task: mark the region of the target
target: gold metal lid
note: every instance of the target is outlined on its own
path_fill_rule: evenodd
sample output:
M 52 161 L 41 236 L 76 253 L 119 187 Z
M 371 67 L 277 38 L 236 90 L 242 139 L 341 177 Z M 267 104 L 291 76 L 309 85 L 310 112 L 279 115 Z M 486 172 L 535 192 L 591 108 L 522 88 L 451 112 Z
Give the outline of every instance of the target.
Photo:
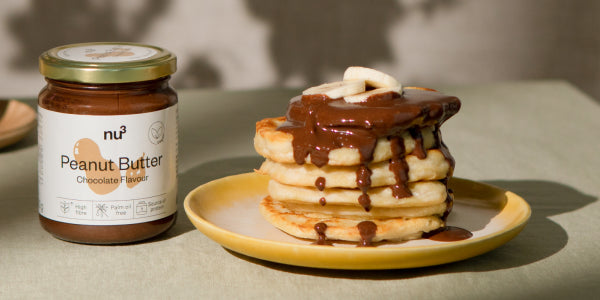
M 96 43 L 88 43 L 74 44 L 57 47 L 43 53 L 39 58 L 39 69 L 41 74 L 50 79 L 86 83 L 118 83 L 135 82 L 151 80 L 171 75 L 176 71 L 176 56 L 167 50 L 158 47 L 134 43 L 114 42 L 100 42 Z

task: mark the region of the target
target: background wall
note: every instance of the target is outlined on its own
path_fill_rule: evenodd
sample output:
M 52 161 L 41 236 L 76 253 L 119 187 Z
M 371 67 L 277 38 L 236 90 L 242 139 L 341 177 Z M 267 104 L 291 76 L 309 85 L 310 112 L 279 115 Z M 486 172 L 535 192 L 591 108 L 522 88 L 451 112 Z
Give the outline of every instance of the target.
M 37 70 L 37 58 L 41 52 L 62 44 L 91 41 L 133 41 L 163 46 L 176 53 L 179 59 L 179 69 L 172 81 L 176 88 L 202 87 L 232 89 L 250 89 L 277 86 L 301 87 L 322 82 L 339 80 L 344 69 L 350 65 L 370 66 L 393 74 L 405 85 L 467 84 L 526 79 L 559 78 L 568 80 L 596 98 L 600 97 L 600 1 L 587 0 L 381 0 L 375 1 L 353 0 L 223 0 L 217 1 L 103 0 L 3 0 L 0 4 L 0 97 L 35 96 L 44 83 Z

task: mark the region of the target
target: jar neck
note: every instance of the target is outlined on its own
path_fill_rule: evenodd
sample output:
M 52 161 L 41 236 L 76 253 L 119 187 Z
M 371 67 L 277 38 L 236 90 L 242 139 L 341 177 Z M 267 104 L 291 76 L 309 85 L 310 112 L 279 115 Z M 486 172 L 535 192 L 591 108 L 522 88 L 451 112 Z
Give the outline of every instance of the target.
M 45 78 L 49 87 L 61 89 L 66 89 L 90 91 L 108 91 L 115 92 L 122 91 L 145 90 L 168 89 L 170 76 L 166 76 L 154 80 L 137 82 L 116 83 L 104 84 L 85 83 L 64 81 L 47 78 Z

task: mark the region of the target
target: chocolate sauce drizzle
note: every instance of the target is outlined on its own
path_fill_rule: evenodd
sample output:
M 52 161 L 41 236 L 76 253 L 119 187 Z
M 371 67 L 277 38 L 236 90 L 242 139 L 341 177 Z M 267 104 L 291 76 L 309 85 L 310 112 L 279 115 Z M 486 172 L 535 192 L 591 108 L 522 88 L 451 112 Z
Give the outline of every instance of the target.
M 455 166 L 455 161 L 449 150 L 443 141 L 441 134 L 440 128 L 440 124 L 435 125 L 434 136 L 435 140 L 434 142 L 435 148 L 439 149 L 442 153 L 444 156 L 450 167 L 448 172 L 447 177 L 448 178 L 452 177 Z
M 447 205 L 446 208 L 446 209 L 442 216 L 442 220 L 445 222 L 453 208 L 454 198 L 452 189 L 448 189 L 447 192 L 447 196 L 445 201 Z
M 326 223 L 321 222 L 314 224 L 314 229 L 317 234 L 317 240 L 314 244 L 321 245 L 331 245 L 331 244 L 327 239 L 326 233 L 327 227 L 328 227 Z
M 435 125 L 435 144 L 442 152 L 451 166 L 450 175 L 454 166 L 454 160 L 442 140 L 439 131 L 439 126 L 450 117 L 457 113 L 460 108 L 460 102 L 457 97 L 447 96 L 435 91 L 416 89 L 405 89 L 402 94 L 391 92 L 373 95 L 364 102 L 356 103 L 346 103 L 343 98 L 331 99 L 324 95 L 306 95 L 294 97 L 290 102 L 285 122 L 276 129 L 292 134 L 293 138 L 294 161 L 298 164 L 304 164 L 309 155 L 312 164 L 321 167 L 328 163 L 330 151 L 344 147 L 357 149 L 360 155 L 360 165 L 356 171 L 356 183 L 362 193 L 358 200 L 359 204 L 368 212 L 371 208 L 371 202 L 368 191 L 371 186 L 371 171 L 368 166 L 372 159 L 377 140 L 381 138 L 388 138 L 391 143 L 393 156 L 390 162 L 390 169 L 394 174 L 396 182 L 392 187 L 394 197 L 399 199 L 413 195 L 408 187 L 408 165 L 405 158 L 406 152 L 402 133 L 408 130 L 415 141 L 415 149 L 410 153 L 421 159 L 425 158 L 427 154 L 421 133 L 422 127 Z M 362 240 L 361 245 L 370 245 L 377 227 L 372 221 L 365 221 L 358 224 Z M 320 177 L 314 182 L 318 190 L 325 189 L 325 180 Z M 322 197 L 318 202 L 323 206 L 326 201 Z
M 417 126 L 424 127 L 442 123 L 460 110 L 460 102 L 457 97 L 447 96 L 437 92 L 415 89 L 405 89 L 402 95 L 392 92 L 373 95 L 366 102 L 348 103 L 341 98 L 331 99 L 324 95 L 306 95 L 294 97 L 290 102 L 286 116 L 286 121 L 277 129 L 293 135 L 294 160 L 299 164 L 303 164 L 309 154 L 312 163 L 319 167 L 327 165 L 329 152 L 334 149 L 345 147 L 357 149 L 361 157 L 361 163 L 371 162 L 374 149 L 378 138 L 399 135 L 410 128 Z
M 405 156 L 405 147 L 403 138 L 398 136 L 394 136 L 390 138 L 390 142 L 392 153 L 392 157 L 389 164 L 389 168 L 395 176 L 396 182 L 395 184 L 391 186 L 393 196 L 398 199 L 413 196 L 408 186 L 408 175 L 409 167 L 406 161 Z
M 315 182 L 315 186 L 319 191 L 323 191 L 325 188 L 326 183 L 326 179 L 323 177 L 318 177 Z
M 328 203 L 327 202 L 325 197 L 321 197 L 319 200 L 319 204 L 322 206 L 324 206 Z
M 377 229 L 377 225 L 374 222 L 370 221 L 363 221 L 356 225 L 357 226 L 361 239 L 359 243 L 359 246 L 363 247 L 368 246 L 372 246 L 372 241 L 376 234 Z
M 414 155 L 420 159 L 424 159 L 427 157 L 427 153 L 425 148 L 424 147 L 422 134 L 420 128 L 414 127 L 408 129 L 409 132 L 411 136 L 414 140 L 415 142 L 415 146 L 411 154 Z
M 368 168 L 366 164 L 361 164 L 358 168 L 356 172 L 356 182 L 358 187 L 362 192 L 362 193 L 358 200 L 359 204 L 363 207 L 366 212 L 370 211 L 370 205 L 371 201 L 369 195 L 367 194 L 368 190 L 371 186 L 371 179 L 372 171 Z

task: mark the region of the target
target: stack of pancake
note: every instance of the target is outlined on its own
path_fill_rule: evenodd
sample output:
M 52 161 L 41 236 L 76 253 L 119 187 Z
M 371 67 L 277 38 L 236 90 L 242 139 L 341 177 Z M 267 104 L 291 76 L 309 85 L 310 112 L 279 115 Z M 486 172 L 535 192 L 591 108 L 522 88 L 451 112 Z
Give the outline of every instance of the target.
M 285 117 L 269 118 L 257 122 L 254 142 L 256 151 L 267 159 L 257 172 L 271 176 L 267 195 L 260 204 L 261 213 L 267 221 L 283 231 L 296 237 L 315 240 L 319 244 L 328 244 L 331 240 L 356 242 L 364 246 L 381 241 L 401 241 L 419 238 L 425 233 L 443 228 L 452 206 L 452 196 L 447 187 L 447 180 L 453 173 L 454 161 L 441 138 L 439 126 L 459 110 L 461 102 L 455 97 L 447 96 L 433 90 L 418 88 L 404 88 L 391 76 L 369 68 L 351 67 L 345 72 L 343 81 L 326 84 L 304 90 L 303 95 L 292 98 Z

